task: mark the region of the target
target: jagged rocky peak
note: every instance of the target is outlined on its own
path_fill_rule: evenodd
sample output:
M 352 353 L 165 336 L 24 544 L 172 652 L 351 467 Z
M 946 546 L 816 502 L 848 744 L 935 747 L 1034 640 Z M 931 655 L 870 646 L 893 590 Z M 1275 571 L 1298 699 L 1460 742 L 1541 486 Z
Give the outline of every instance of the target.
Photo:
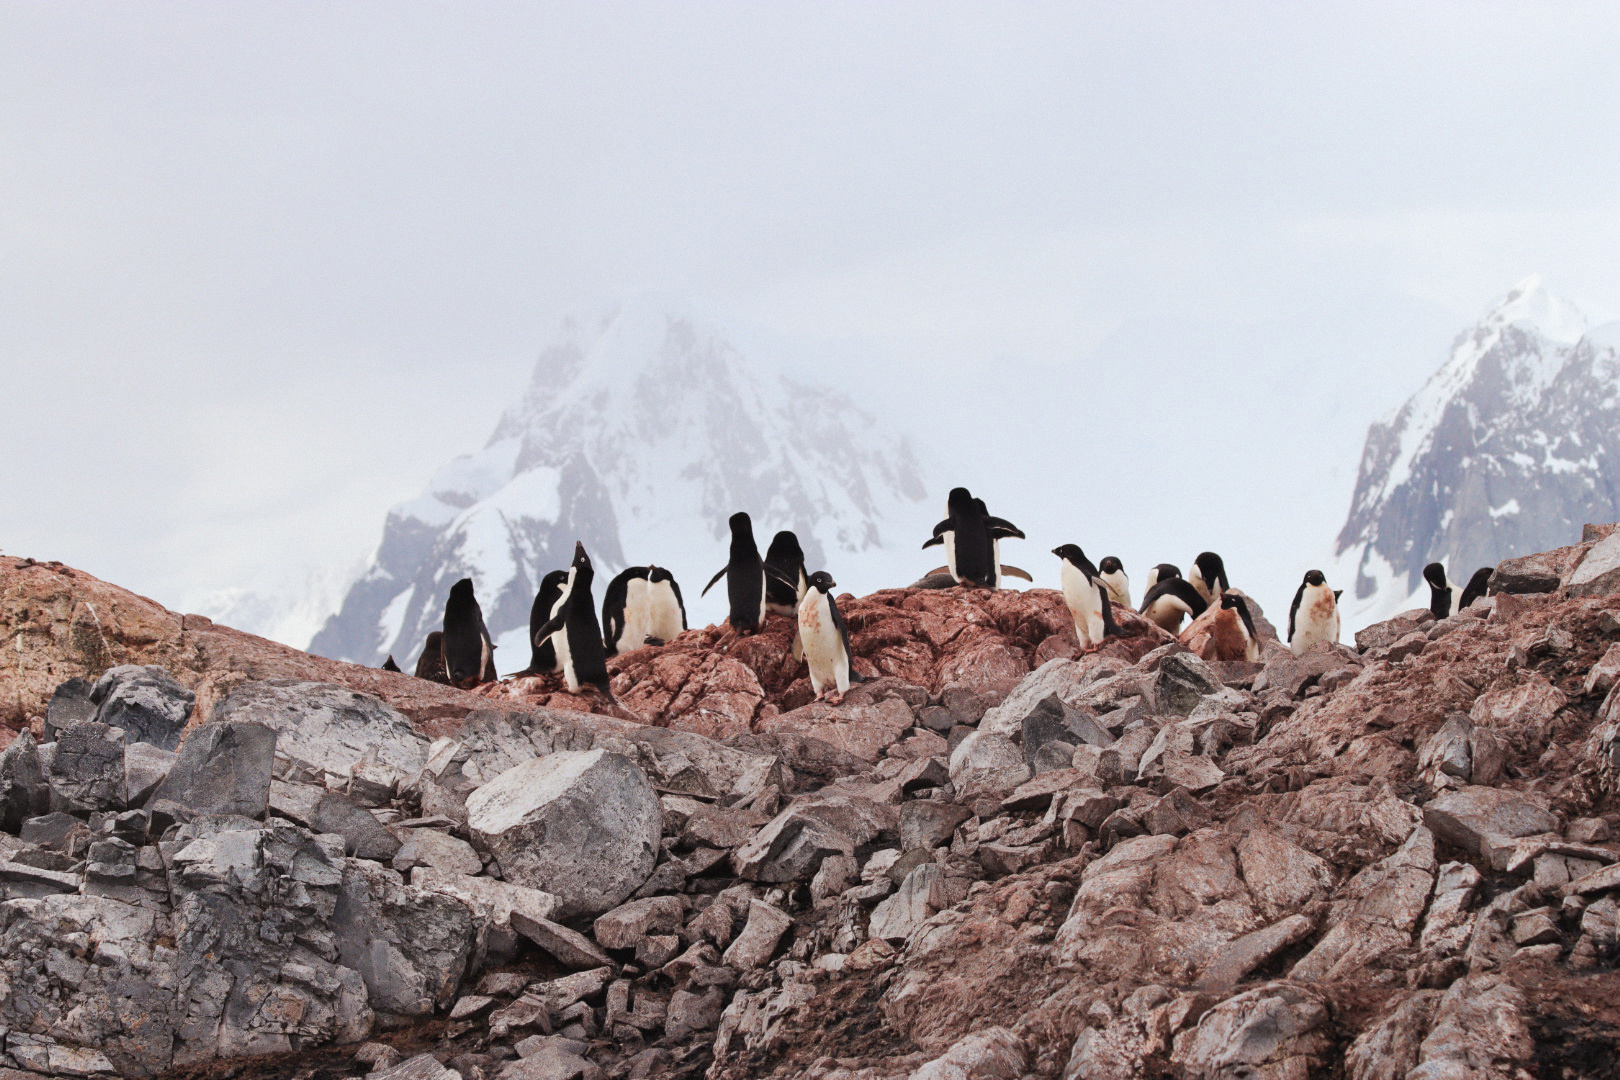
M 657 302 L 641 300 L 595 319 L 569 319 L 541 355 L 523 398 L 504 413 L 486 446 L 441 468 L 422 495 L 390 511 L 376 556 L 310 645 L 319 654 L 374 664 L 390 653 L 412 663 L 428 631 L 438 624 L 447 590 L 459 577 L 472 577 L 491 632 L 504 646 L 496 657 L 502 672 L 527 664 L 526 631 L 530 603 L 545 572 L 567 566 L 575 540 L 585 541 L 600 574 L 647 562 L 670 567 L 687 588 L 689 608 L 703 582 L 724 561 L 726 518 L 739 508 L 751 512 L 762 548 L 777 528 L 795 528 L 812 565 L 882 549 L 897 539 L 885 519 L 925 495 L 919 466 L 907 442 L 886 432 L 842 394 L 771 370 L 771 357 L 746 356 L 716 327 Z
M 1348 587 L 1351 614 L 1364 622 L 1399 610 L 1424 589 L 1420 571 L 1430 561 L 1444 562 L 1453 577 L 1463 580 L 1477 568 L 1574 541 L 1583 523 L 1620 517 L 1620 400 L 1615 393 L 1620 367 L 1620 325 L 1592 328 L 1579 310 L 1550 294 L 1537 276 L 1524 280 L 1472 328 L 1459 335 L 1446 361 L 1422 388 L 1389 417 L 1369 429 L 1348 518 L 1337 540 L 1338 582 Z

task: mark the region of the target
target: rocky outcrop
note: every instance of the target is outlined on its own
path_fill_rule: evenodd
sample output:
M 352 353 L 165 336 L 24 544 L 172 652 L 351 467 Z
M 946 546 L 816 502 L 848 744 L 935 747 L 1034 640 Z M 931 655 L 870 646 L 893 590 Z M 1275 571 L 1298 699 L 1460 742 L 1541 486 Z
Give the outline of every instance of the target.
M 1209 664 L 1166 636 L 1144 632 L 1081 655 L 1050 623 L 1050 595 L 901 589 L 849 605 L 867 613 L 855 649 L 873 677 L 840 700 L 798 701 L 800 674 L 766 649 L 778 627 L 741 641 L 712 628 L 622 659 L 615 694 L 653 702 L 676 664 L 701 680 L 731 662 L 752 673 L 760 700 L 710 731 L 671 696 L 654 724 L 533 704 L 530 684 L 491 688 L 466 715 L 424 721 L 331 677 L 244 679 L 199 704 L 175 759 L 80 707 L 99 673 L 56 696 L 59 719 L 0 754 L 0 1067 L 58 1076 L 145 1075 L 212 1062 L 239 1075 L 520 1080 L 535 1077 L 1007 1078 L 1602 1075 L 1620 1043 L 1620 660 L 1620 594 L 1572 589 L 1574 557 L 1550 593 L 1501 593 L 1445 621 L 1406 616 L 1298 657 L 1269 648 L 1260 664 Z M 251 752 L 255 769 L 216 768 Z

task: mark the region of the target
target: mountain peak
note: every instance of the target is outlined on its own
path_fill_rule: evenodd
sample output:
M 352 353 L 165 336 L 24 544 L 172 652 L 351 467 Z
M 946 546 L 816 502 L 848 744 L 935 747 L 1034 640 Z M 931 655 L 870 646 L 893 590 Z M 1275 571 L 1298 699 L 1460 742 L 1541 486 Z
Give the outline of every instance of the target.
M 1551 340 L 1565 344 L 1573 344 L 1585 334 L 1590 324 L 1588 318 L 1572 304 L 1555 296 L 1547 290 L 1539 274 L 1531 274 L 1522 280 L 1495 306 L 1482 322 L 1482 327 L 1514 326 L 1537 333 Z

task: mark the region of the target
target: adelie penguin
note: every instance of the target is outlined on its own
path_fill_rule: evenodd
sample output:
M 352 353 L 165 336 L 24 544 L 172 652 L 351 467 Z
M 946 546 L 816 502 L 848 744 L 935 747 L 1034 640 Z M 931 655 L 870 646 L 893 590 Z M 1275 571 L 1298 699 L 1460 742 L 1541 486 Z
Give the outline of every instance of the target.
M 1133 609 L 1130 593 L 1130 582 L 1120 559 L 1114 556 L 1107 556 L 1098 565 L 1100 578 L 1108 589 L 1112 602 L 1128 610 Z
M 1184 617 L 1196 618 L 1207 610 L 1208 604 L 1195 588 L 1187 581 L 1179 576 L 1166 577 L 1161 574 L 1159 580 L 1146 593 L 1139 612 L 1162 628 L 1173 634 L 1178 634 Z M 1165 569 L 1162 564 L 1157 570 Z
M 1076 544 L 1064 544 L 1051 552 L 1060 559 L 1062 592 L 1074 623 L 1081 650 L 1089 650 L 1101 644 L 1105 636 L 1119 632 L 1112 615 L 1112 603 L 1107 585 L 1102 580 L 1098 569 Z
M 678 584 L 666 568 L 651 566 L 627 568 L 613 579 L 605 592 L 602 611 L 605 651 L 610 657 L 648 645 L 664 645 L 686 629 L 684 606 Z
M 446 670 L 443 646 L 443 632 L 436 630 L 429 633 L 417 662 L 414 672 L 415 677 L 447 685 L 450 681 Z
M 391 654 L 390 653 L 386 659 L 381 669 L 387 671 L 398 673 L 403 673 Z
M 1259 641 L 1251 613 L 1244 598 L 1233 591 L 1221 595 L 1210 638 L 1209 655 L 1202 657 L 1207 660 L 1258 662 L 1261 653 Z
M 1306 572 L 1290 608 L 1288 638 L 1290 648 L 1296 657 L 1318 642 L 1338 642 L 1340 630 L 1340 617 L 1337 607 L 1338 594 L 1326 584 L 1324 575 L 1319 569 Z
M 453 585 L 446 603 L 442 641 L 444 661 L 450 683 L 462 689 L 497 680 L 493 658 L 494 647 L 475 596 L 471 578 L 463 578 Z
M 1180 569 L 1172 564 L 1162 563 L 1154 566 L 1148 571 L 1145 583 L 1145 589 L 1151 592 L 1160 582 L 1181 577 Z
M 531 659 L 527 668 L 515 674 L 522 676 L 548 674 L 558 670 L 555 647 L 550 638 L 537 638 L 537 633 L 542 626 L 551 619 L 562 599 L 564 588 L 568 578 L 568 571 L 558 570 L 550 572 L 544 576 L 531 607 L 529 622 L 529 634 L 531 646 Z
M 808 590 L 808 581 L 802 548 L 794 532 L 784 530 L 778 532 L 772 540 L 764 560 L 767 573 L 766 600 L 768 610 L 789 617 L 795 617 L 800 602 Z
M 1444 619 L 1465 609 L 1476 599 L 1485 595 L 1492 569 L 1487 567 L 1477 570 L 1465 587 L 1450 581 L 1443 565 L 1438 562 L 1432 562 L 1423 569 L 1423 576 L 1430 589 L 1429 609 L 1436 619 Z
M 551 618 L 533 634 L 536 644 L 550 637 L 555 649 L 557 663 L 565 679 L 569 692 L 577 694 L 584 685 L 593 685 L 606 694 L 610 694 L 601 626 L 598 621 L 592 591 L 594 570 L 582 543 L 577 542 L 574 558 L 563 587 L 561 599 Z
M 767 610 L 766 569 L 753 535 L 750 516 L 744 512 L 737 512 L 729 520 L 731 536 L 729 561 L 711 580 L 700 595 L 705 595 L 722 577 L 726 577 L 729 604 L 728 623 L 740 635 L 754 634 L 759 630 Z
M 1206 551 L 1199 554 L 1195 559 L 1187 578 L 1207 604 L 1212 604 L 1230 588 L 1223 561 L 1219 555 L 1213 552 Z
M 999 540 L 1007 538 L 1024 538 L 1024 533 L 1007 521 L 989 516 L 983 502 L 973 497 L 965 487 L 951 489 L 947 503 L 947 518 L 935 526 L 932 537 L 921 546 L 925 549 L 938 545 L 944 545 L 947 559 L 946 570 L 958 584 L 996 589 L 1003 574 L 1031 579 L 1027 573 L 1015 567 L 1003 567 L 999 560 Z
M 830 591 L 837 583 L 824 571 L 818 571 L 807 579 L 808 588 L 797 612 L 799 631 L 813 689 L 818 699 L 834 688 L 841 696 L 853 682 L 865 681 L 853 668 L 851 650 L 847 626 Z

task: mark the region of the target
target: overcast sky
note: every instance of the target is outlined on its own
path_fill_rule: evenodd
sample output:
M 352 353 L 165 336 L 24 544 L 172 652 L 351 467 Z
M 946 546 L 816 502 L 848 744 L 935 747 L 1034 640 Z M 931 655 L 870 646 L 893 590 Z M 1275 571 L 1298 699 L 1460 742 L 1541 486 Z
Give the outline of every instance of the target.
M 388 506 L 415 494 L 443 461 L 480 445 L 562 316 L 636 293 L 680 296 L 764 338 L 798 343 L 836 380 L 925 434 L 950 436 L 986 408 L 1003 424 L 1018 398 L 1141 419 L 1141 445 L 1100 448 L 1056 439 L 1020 448 L 1034 470 L 1058 460 L 1111 486 L 1150 487 L 1212 461 L 1187 402 L 1267 404 L 1241 417 L 1248 440 L 1266 440 L 1298 498 L 1301 560 L 1325 550 L 1342 519 L 1365 425 L 1404 399 L 1443 358 L 1450 338 L 1529 272 L 1600 316 L 1620 311 L 1620 9 L 1601 4 L 584 4 L 89 4 L 3 0 L 0 20 L 0 551 L 69 562 L 167 601 L 312 565 L 349 564 L 369 554 Z M 1167 416 L 1142 392 L 1142 372 L 1179 388 Z M 1296 387 L 1312 415 L 1284 417 Z

